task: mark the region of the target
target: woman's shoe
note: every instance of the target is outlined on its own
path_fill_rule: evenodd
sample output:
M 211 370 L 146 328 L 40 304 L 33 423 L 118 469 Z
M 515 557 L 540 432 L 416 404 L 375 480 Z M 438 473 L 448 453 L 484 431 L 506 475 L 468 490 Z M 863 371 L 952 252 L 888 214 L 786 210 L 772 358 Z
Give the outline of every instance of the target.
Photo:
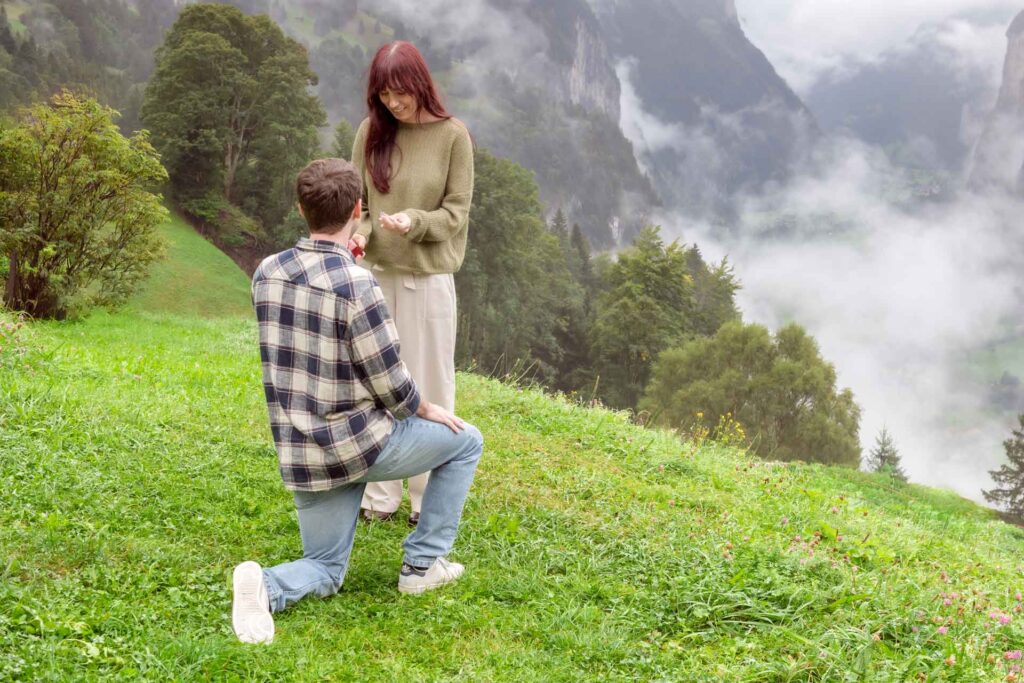
M 408 520 L 409 525 L 414 527 L 418 525 L 420 518 L 420 512 L 412 512 L 409 517 Z
M 376 521 L 383 522 L 391 520 L 394 516 L 396 512 L 390 512 L 376 511 L 364 508 L 361 508 L 360 514 L 363 519 L 371 522 Z

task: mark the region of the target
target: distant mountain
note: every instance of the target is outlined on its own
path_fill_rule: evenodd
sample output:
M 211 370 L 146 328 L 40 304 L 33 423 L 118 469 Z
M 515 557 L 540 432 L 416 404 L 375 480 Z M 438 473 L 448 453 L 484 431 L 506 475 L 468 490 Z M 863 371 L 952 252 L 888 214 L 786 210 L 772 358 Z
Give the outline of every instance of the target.
M 821 78 L 803 98 L 825 131 L 845 131 L 869 143 L 884 147 L 895 162 L 905 166 L 959 173 L 969 156 L 972 144 L 970 123 L 982 114 L 979 104 L 988 101 L 992 94 L 988 76 L 980 68 L 964 65 L 953 48 L 941 40 L 942 24 L 922 27 L 905 45 L 885 52 L 878 60 L 851 68 L 847 65 L 841 71 Z
M 668 201 L 690 207 L 724 208 L 736 190 L 758 188 L 767 181 L 783 179 L 807 139 L 817 135 L 817 126 L 810 112 L 775 70 L 763 53 L 748 40 L 738 21 L 734 0 L 693 0 L 685 3 L 666 0 L 592 0 L 620 66 L 620 76 L 628 80 L 641 112 L 631 112 L 653 128 L 663 127 L 661 134 L 640 143 L 638 152 L 653 176 L 657 188 Z
M 996 105 L 988 118 L 985 128 L 974 151 L 970 176 L 970 184 L 976 188 L 1003 187 L 1024 195 L 1024 10 L 1014 20 L 1007 31 L 1008 45 L 1004 66 L 1002 84 Z

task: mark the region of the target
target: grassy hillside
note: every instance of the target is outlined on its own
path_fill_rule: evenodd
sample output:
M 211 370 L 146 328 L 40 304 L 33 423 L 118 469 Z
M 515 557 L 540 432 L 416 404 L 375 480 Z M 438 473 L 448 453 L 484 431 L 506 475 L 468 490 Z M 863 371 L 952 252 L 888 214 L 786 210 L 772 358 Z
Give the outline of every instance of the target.
M 252 314 L 248 279 L 239 267 L 226 255 L 217 249 L 176 214 L 159 229 L 168 242 L 167 257 L 154 266 L 149 277 L 129 304 L 132 310 L 154 313 L 207 317 L 230 316 L 248 316 Z
M 1024 638 L 1022 533 L 954 495 L 847 470 L 753 461 L 739 452 L 633 427 L 621 414 L 589 409 L 471 375 L 459 375 L 459 412 L 481 428 L 488 442 L 454 556 L 469 568 L 462 582 L 422 597 L 400 597 L 396 590 L 403 524 L 361 524 L 344 589 L 333 599 L 308 601 L 277 617 L 278 638 L 267 648 L 237 644 L 229 626 L 231 568 L 247 557 L 269 564 L 297 557 L 301 546 L 290 498 L 280 484 L 262 397 L 254 324 L 239 312 L 247 302 L 245 275 L 225 270 L 220 282 L 185 277 L 187 269 L 217 256 L 206 243 L 193 242 L 178 224 L 167 227 L 176 253 L 131 310 L 72 323 L 35 323 L 0 344 L 0 680 L 759 681 L 1013 680 Z M 205 301 L 207 317 L 184 315 L 189 300 Z

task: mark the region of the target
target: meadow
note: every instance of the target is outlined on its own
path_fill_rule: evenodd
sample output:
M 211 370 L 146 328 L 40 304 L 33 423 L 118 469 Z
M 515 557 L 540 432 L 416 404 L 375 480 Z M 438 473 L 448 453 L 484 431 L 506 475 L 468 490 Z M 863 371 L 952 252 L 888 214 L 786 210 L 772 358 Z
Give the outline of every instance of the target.
M 342 593 L 328 600 L 310 600 L 277 617 L 277 636 L 269 647 L 238 644 L 230 628 L 230 572 L 244 558 L 272 565 L 302 552 L 290 497 L 280 484 L 260 384 L 259 358 L 245 275 L 178 221 L 164 227 L 171 246 L 168 259 L 126 309 L 69 322 L 18 324 L 11 314 L 0 314 L 0 680 L 51 681 L 170 680 L 279 681 L 998 681 L 1018 679 L 1024 642 L 1024 532 L 957 495 L 846 469 L 759 461 L 738 449 L 634 426 L 628 416 L 463 372 L 458 379 L 458 412 L 483 430 L 486 448 L 453 558 L 468 567 L 456 585 L 415 598 L 396 593 L 403 523 L 361 523 Z

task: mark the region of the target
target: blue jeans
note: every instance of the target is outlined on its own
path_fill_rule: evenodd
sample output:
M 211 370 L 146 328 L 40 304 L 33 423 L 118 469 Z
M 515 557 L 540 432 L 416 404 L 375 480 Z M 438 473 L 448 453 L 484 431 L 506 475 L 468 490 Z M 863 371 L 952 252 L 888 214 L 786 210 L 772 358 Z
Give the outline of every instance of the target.
M 451 550 L 457 531 L 464 503 L 482 453 L 483 439 L 477 428 L 467 424 L 463 432 L 455 433 L 445 425 L 414 417 L 396 423 L 385 447 L 372 467 L 357 481 L 324 492 L 293 492 L 303 546 L 303 558 L 266 569 L 264 573 L 272 612 L 282 611 L 310 593 L 324 598 L 336 593 L 342 585 L 353 543 L 363 490 L 367 482 L 403 479 L 429 471 L 431 475 L 424 496 L 419 524 L 404 541 L 404 562 L 423 568 Z

